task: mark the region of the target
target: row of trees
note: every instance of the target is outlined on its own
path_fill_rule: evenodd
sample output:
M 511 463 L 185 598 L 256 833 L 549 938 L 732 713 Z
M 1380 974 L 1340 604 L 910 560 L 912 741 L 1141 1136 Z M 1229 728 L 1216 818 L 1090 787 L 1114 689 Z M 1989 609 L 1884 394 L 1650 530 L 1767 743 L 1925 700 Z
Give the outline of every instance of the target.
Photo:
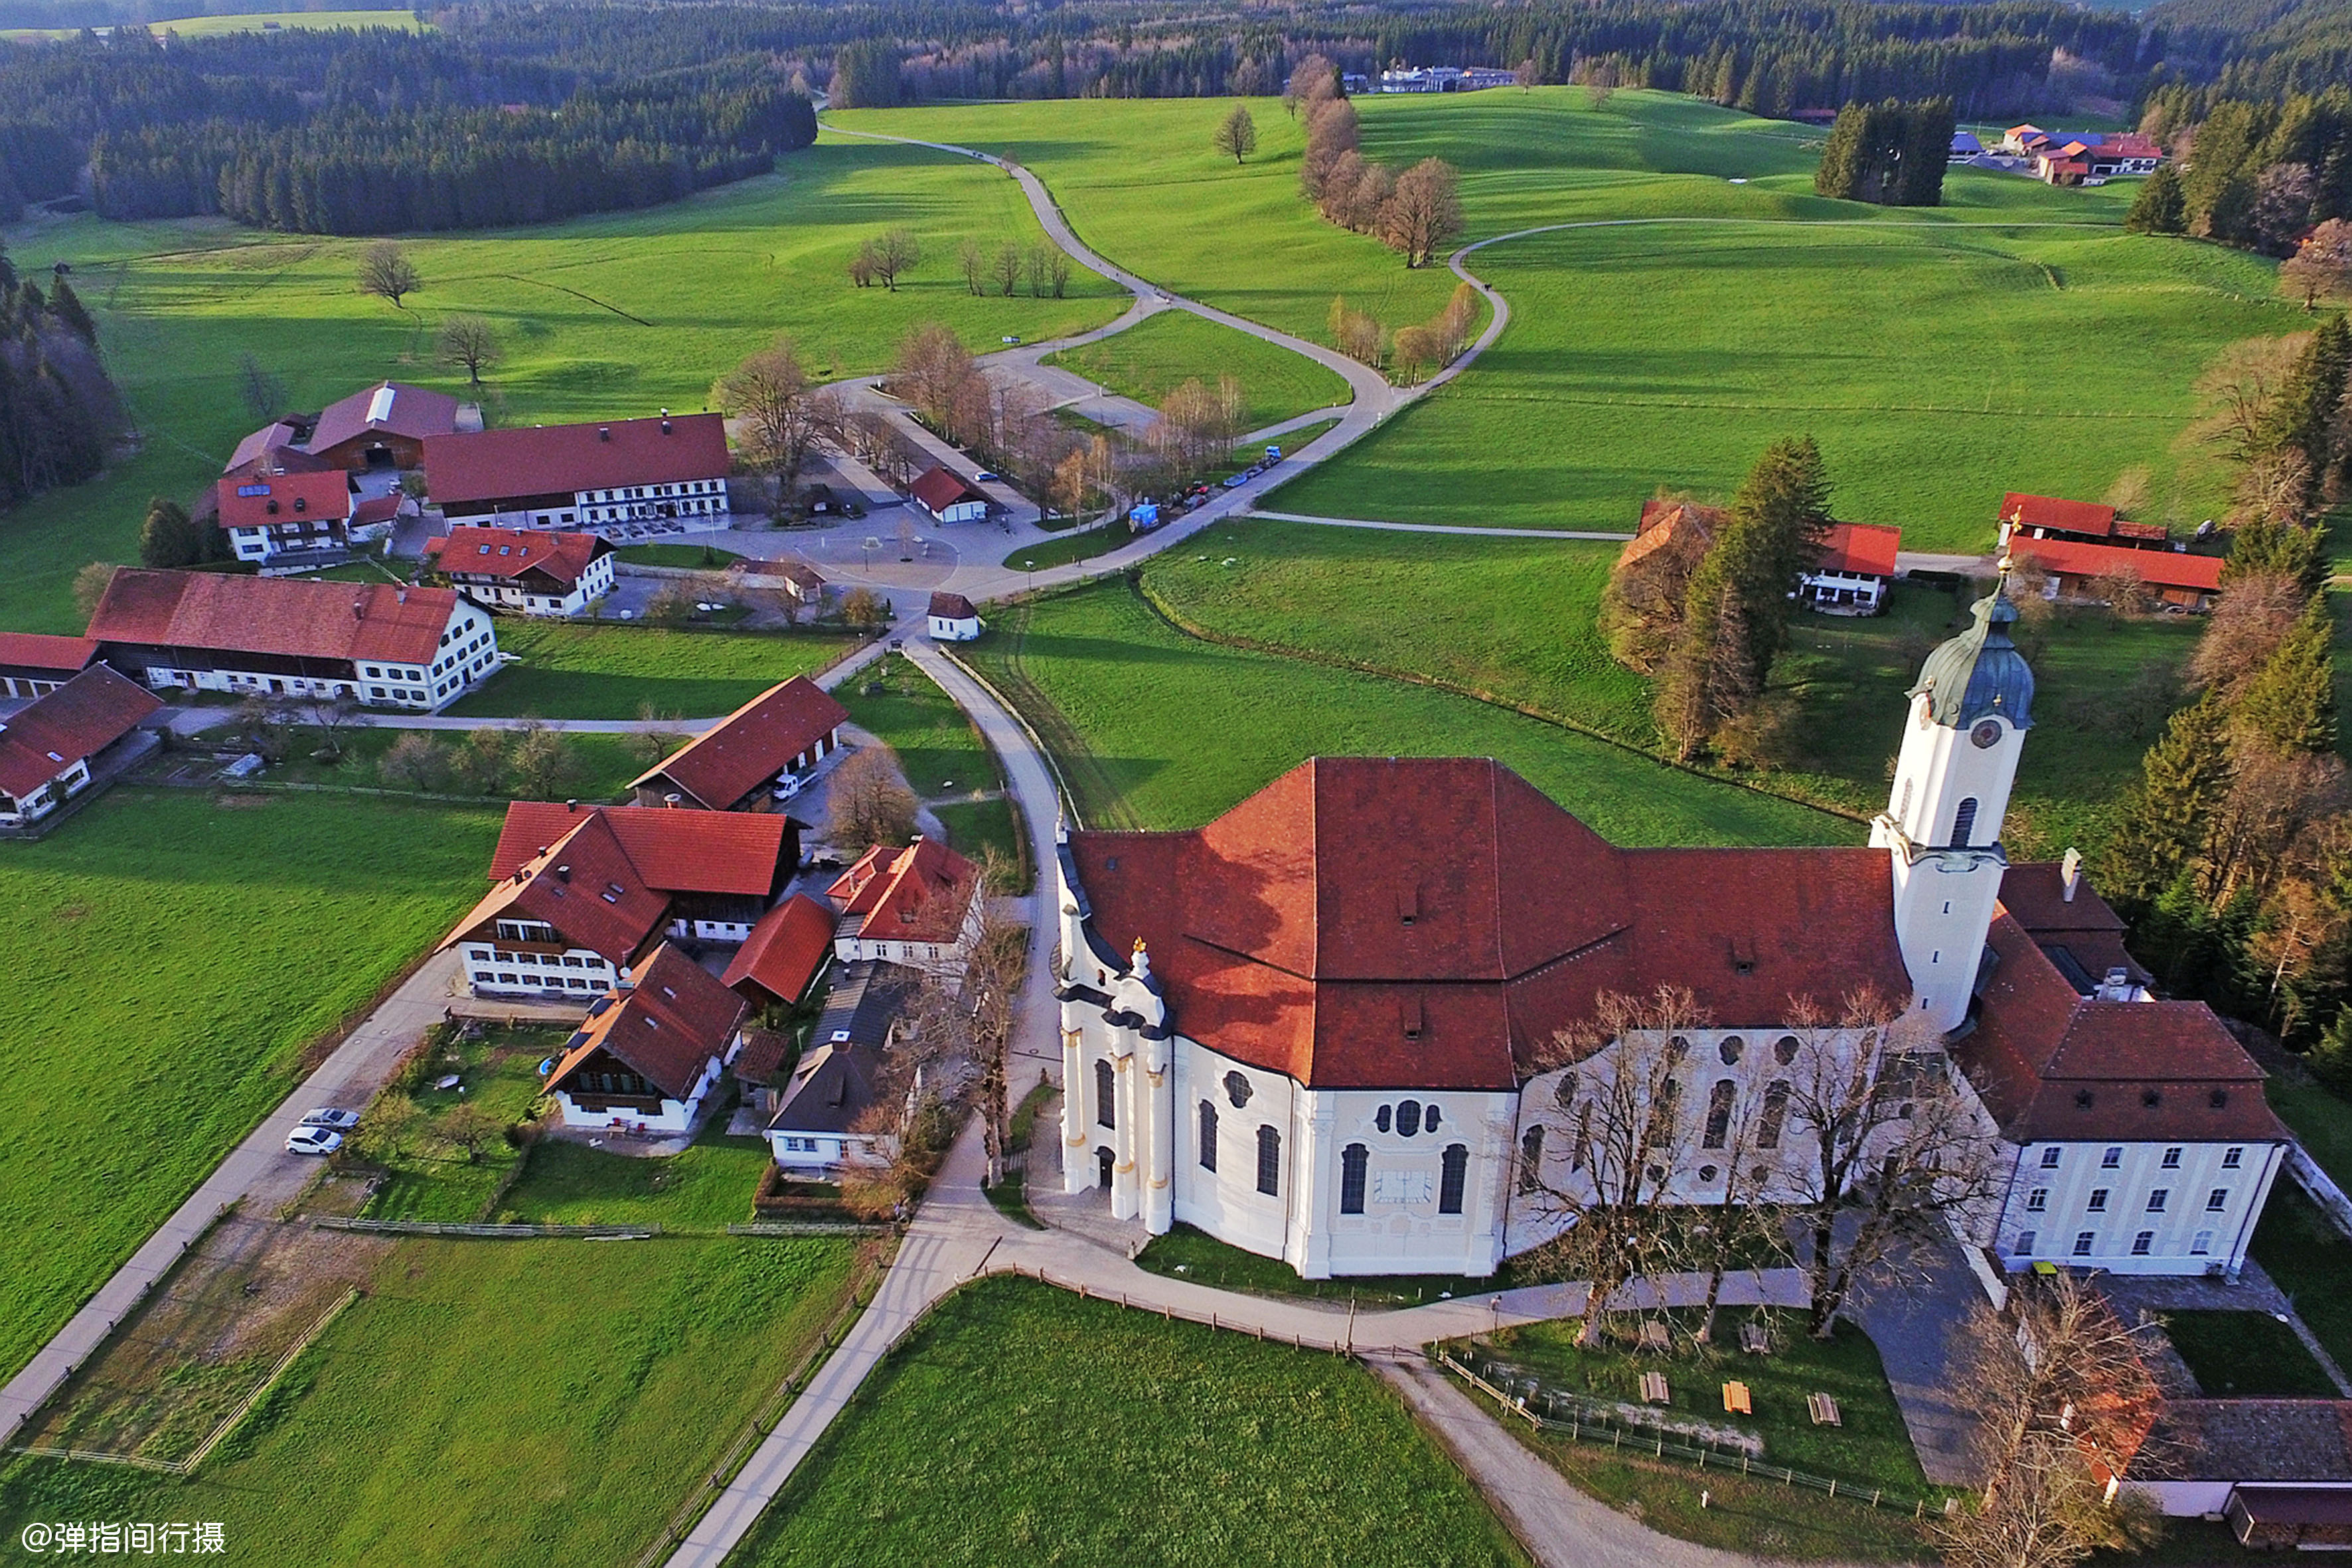
M 2173 149 L 2180 163 L 2163 166 L 2144 184 L 2126 216 L 2126 226 L 2137 232 L 2194 235 L 2283 257 L 2293 254 L 2300 238 L 2313 225 L 2352 217 L 2352 89 L 2338 84 L 2321 92 L 2292 94 L 2278 102 L 2221 97 L 2179 85 L 2152 93 L 2141 126 Z
M 1840 110 L 1815 174 L 1815 191 L 1822 195 L 1891 205 L 1937 206 L 1957 117 L 1950 100 L 1941 99 L 1907 104 L 1890 100 L 1875 104 L 1849 103 Z
M 1301 187 L 1326 220 L 1376 237 L 1402 255 L 1409 268 L 1427 265 L 1453 244 L 1463 229 L 1458 177 L 1451 164 L 1435 157 L 1424 158 L 1400 174 L 1365 159 L 1360 151 L 1357 111 L 1339 89 L 1336 69 L 1322 57 L 1308 57 L 1294 75 L 1285 99 L 1307 128 L 1307 147 L 1301 167 Z
M 52 488 L 77 482 L 97 475 L 122 420 L 122 406 L 98 350 L 96 326 L 62 271 L 53 274 L 47 291 L 30 276 L 18 275 L 0 246 L 0 510 Z

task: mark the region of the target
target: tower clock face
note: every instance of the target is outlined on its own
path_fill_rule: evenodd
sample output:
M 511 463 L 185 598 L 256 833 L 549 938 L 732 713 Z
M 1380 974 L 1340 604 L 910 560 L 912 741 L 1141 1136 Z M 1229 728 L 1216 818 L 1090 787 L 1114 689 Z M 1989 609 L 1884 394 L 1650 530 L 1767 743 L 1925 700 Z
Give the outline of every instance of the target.
M 1979 722 L 1971 731 L 1971 739 L 1974 745 L 1980 749 L 1988 749 L 1998 744 L 2001 737 L 2001 727 L 1997 721 L 1988 719 Z

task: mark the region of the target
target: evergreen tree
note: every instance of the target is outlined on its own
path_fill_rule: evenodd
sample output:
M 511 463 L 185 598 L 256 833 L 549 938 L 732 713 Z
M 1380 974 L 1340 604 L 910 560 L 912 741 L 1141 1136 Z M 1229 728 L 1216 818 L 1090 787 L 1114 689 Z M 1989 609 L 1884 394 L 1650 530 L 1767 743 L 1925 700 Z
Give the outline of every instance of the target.
M 48 303 L 49 312 L 85 342 L 94 345 L 97 340 L 97 325 L 81 303 L 62 272 L 53 275 L 53 286 Z
M 2162 163 L 2145 180 L 2124 220 L 2126 233 L 2156 235 L 2180 235 L 2186 232 L 2185 206 L 2179 174 L 2172 163 Z
M 2352 328 L 2339 312 L 2317 328 L 2284 380 L 2264 417 L 2259 437 L 2263 449 L 2273 452 L 2291 450 L 2302 454 L 2307 464 L 2305 506 L 2317 502 L 2325 478 L 2339 455 L 2335 450 L 2339 413 L 2352 372 Z
M 2100 885 L 2111 900 L 2129 910 L 2148 909 L 2186 873 L 2203 845 L 2212 816 L 2225 795 L 2231 773 L 2227 736 L 2228 716 L 2221 704 L 2210 696 L 2174 714 L 2165 733 L 2143 758 L 2143 779 L 2127 798 L 2120 824 L 2105 852 Z
M 2340 1094 L 2352 1094 L 2352 1008 L 2345 1008 L 2337 1013 L 2333 1022 L 2305 1058 L 2305 1064 L 2321 1081 Z
M 220 531 L 196 523 L 178 501 L 161 496 L 152 500 L 141 531 L 140 555 L 142 565 L 152 568 L 182 568 L 217 558 L 218 551 L 210 536 Z
M 2315 595 L 2303 616 L 2237 700 L 2233 717 L 2243 733 L 2277 752 L 2334 752 L 2337 730 L 2333 685 L 2332 653 L 2333 620 L 2323 596 Z
M 2325 549 L 2326 527 L 2256 519 L 2237 528 L 2219 580 L 2225 590 L 2235 582 L 2263 575 L 2275 575 L 2294 580 L 2307 595 L 2321 593 L 2330 568 Z

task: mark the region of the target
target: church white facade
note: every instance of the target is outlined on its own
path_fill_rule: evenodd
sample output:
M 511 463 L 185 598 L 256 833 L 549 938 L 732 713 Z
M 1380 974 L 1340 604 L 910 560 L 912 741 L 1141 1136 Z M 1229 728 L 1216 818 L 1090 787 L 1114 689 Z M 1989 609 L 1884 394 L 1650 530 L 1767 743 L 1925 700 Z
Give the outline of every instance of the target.
M 1693 1152 L 1671 1195 L 1719 1203 L 1729 1173 L 1707 1157 L 1731 1109 L 1746 1108 L 1767 1163 L 1801 1158 L 1786 1081 L 1801 1051 L 1837 1048 L 1817 1014 L 1864 993 L 1900 1007 L 1995 1135 L 2008 1167 L 2001 1196 L 1970 1238 L 2011 1268 L 2051 1258 L 2136 1272 L 2235 1273 L 2288 1137 L 2262 1101 L 2261 1072 L 2202 1005 L 2155 1001 L 2120 945 L 2121 924 L 2068 865 L 2009 867 L 1999 836 L 2031 718 L 2033 679 L 2006 633 L 2015 611 L 1998 592 L 1976 605 L 1973 626 L 1933 652 L 1910 694 L 1895 780 L 1867 848 L 1626 850 L 1611 846 L 1503 767 L 1478 760 L 1316 759 L 1202 828 L 1184 833 L 1075 833 L 1057 847 L 1065 1181 L 1159 1235 L 1180 1222 L 1316 1277 L 1419 1272 L 1479 1277 L 1558 1232 L 1559 1212 L 1533 1196 L 1580 1161 L 1577 1075 L 1541 1047 L 1591 1015 L 1597 995 L 1688 988 L 1706 1026 L 1687 1029 Z M 1807 1173 L 1775 1165 L 1763 1198 L 1800 1192 Z M 2114 1181 L 2076 1179 L 2102 1161 Z

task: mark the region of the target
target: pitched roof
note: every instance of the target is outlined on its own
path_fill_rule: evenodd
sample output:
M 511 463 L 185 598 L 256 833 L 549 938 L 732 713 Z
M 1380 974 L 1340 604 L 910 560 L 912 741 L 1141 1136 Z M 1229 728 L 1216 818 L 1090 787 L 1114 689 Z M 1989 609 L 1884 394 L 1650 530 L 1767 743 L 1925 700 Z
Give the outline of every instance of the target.
M 2152 585 L 2205 592 L 2219 592 L 2223 558 L 2167 550 L 2147 550 L 2065 540 L 2021 538 L 2012 541 L 2012 552 L 2051 572 L 2089 577 L 2109 574 L 2131 575 Z
M 0 789 L 17 798 L 32 794 L 73 764 L 118 740 L 163 706 L 160 699 L 103 664 L 84 670 L 0 723 Z
M 98 642 L 90 637 L 15 632 L 0 632 L 0 668 L 63 673 L 76 672 L 87 668 L 99 653 Z
M 943 591 L 931 594 L 929 604 L 928 614 L 930 617 L 959 620 L 977 618 L 978 611 L 970 599 L 961 594 Z
M 427 558 L 437 558 L 437 568 L 444 573 L 512 578 L 534 571 L 568 588 L 574 585 L 593 561 L 614 552 L 611 543 L 600 536 L 579 532 L 515 530 L 457 525 L 446 536 L 428 541 L 423 552 Z
M 777 905 L 761 918 L 724 973 L 721 982 L 732 989 L 749 983 L 784 1003 L 798 1003 L 820 973 L 832 951 L 836 914 L 828 904 L 801 893 Z
M 798 675 L 766 690 L 633 782 L 633 789 L 661 779 L 705 807 L 722 812 L 779 774 L 797 757 L 847 720 L 847 710 L 806 677 Z
M 593 951 L 617 966 L 628 966 L 659 932 L 670 909 L 670 890 L 649 886 L 602 810 L 586 814 L 499 879 L 477 905 L 457 922 L 441 945 L 446 947 L 501 918 L 543 921 L 553 927 L 566 944 Z M 509 808 L 508 833 L 515 828 L 514 807 Z
M 87 632 L 100 642 L 280 655 L 340 660 L 368 659 L 429 665 L 438 653 L 440 637 L 457 607 L 457 595 L 449 589 L 124 568 L 115 571 Z
M 1838 522 L 1831 524 L 1822 542 L 1817 570 L 1864 575 L 1891 576 L 1895 573 L 1901 530 L 1894 526 Z
M 512 497 L 668 483 L 724 477 L 730 469 L 722 415 L 699 414 L 610 422 L 516 428 L 436 436 L 425 442 L 424 459 L 430 496 L 439 503 L 488 500 Z
M 381 495 L 358 500 L 354 505 L 350 521 L 354 528 L 390 521 L 398 516 L 404 499 L 399 491 L 394 490 Z
M 941 943 L 953 942 L 961 935 L 974 889 L 975 869 L 970 861 L 931 838 L 918 837 L 908 847 L 894 850 L 877 845 L 845 870 L 826 890 L 846 916 L 863 916 L 859 935 L 873 939 Z
M 988 498 L 960 477 L 943 467 L 935 466 L 918 478 L 910 488 L 913 497 L 927 509 L 936 514 L 961 501 L 976 500 L 985 502 Z
M 226 476 L 268 469 L 282 472 L 324 471 L 332 466 L 302 448 L 299 426 L 283 419 L 250 433 L 240 441 L 224 469 Z
M 321 453 L 358 437 L 374 432 L 420 440 L 455 431 L 458 400 L 450 395 L 386 380 L 355 393 L 322 409 L 304 447 L 309 453 Z
M 220 528 L 282 526 L 305 521 L 348 520 L 353 509 L 350 475 L 338 468 L 268 476 L 224 477 L 215 485 Z
M 2352 1481 L 2352 1401 L 2324 1399 L 2168 1399 L 2159 1406 L 2154 1422 L 2126 1470 L 2134 1481 L 2199 1480 L 2274 1482 Z
M 888 1043 L 894 1023 L 920 989 L 923 978 L 919 971 L 904 965 L 872 960 L 848 962 L 837 972 L 827 994 L 824 1006 L 809 1037 L 812 1045 L 883 1047 Z
M 877 1047 L 853 1044 L 814 1044 L 801 1057 L 768 1124 L 768 1131 L 796 1133 L 847 1131 L 876 1101 L 887 1055 Z
M 2117 510 L 2111 506 L 2010 491 L 2004 495 L 1999 512 L 2000 520 L 2023 529 L 2046 528 L 2105 537 L 2112 531 Z
M 2104 920 L 2063 913 L 2077 906 L 2106 907 L 2086 888 L 2078 889 L 2074 903 L 2053 912 L 2044 889 L 2029 886 L 2020 901 L 2036 918 L 2082 921 L 2064 929 L 2045 927 L 2040 941 L 2007 906 L 2007 887 L 1988 937 L 1993 965 L 1981 988 L 1976 1028 L 1955 1045 L 1954 1056 L 2011 1142 L 2274 1140 L 2289 1135 L 2263 1100 L 2263 1072 L 2202 1002 L 2100 1000 L 2064 973 L 2061 953 L 2094 984 L 2122 949 Z M 2076 947 L 2085 946 L 2093 963 L 2083 963 Z
M 656 891 L 768 896 L 791 868 L 781 866 L 789 819 L 777 814 L 672 810 L 629 806 L 610 807 L 552 802 L 511 801 L 488 870 L 493 880 L 512 877 L 590 819 L 600 821 L 612 837 L 637 882 Z
M 656 952 L 632 988 L 611 993 L 569 1041 L 546 1086 L 552 1091 L 600 1048 L 629 1067 L 673 1100 L 682 1100 L 692 1089 L 711 1058 L 721 1058 L 744 1010 L 744 1003 L 678 949 L 666 942 Z
M 1507 769 L 1487 759 L 1317 759 L 1294 769 L 1206 826 L 1183 833 L 1076 833 L 1070 848 L 1099 933 L 1120 951 L 1143 939 L 1178 1030 L 1236 1057 L 1317 1086 L 1510 1089 L 1525 1061 L 1560 1031 L 1590 1019 L 1601 993 L 1641 994 L 1664 982 L 1691 985 L 1703 1007 L 1726 1027 L 1784 1022 L 1801 995 L 1831 1005 L 1853 991 L 1910 994 L 1894 934 L 1891 886 L 1884 852 L 1863 848 L 1623 850 L 1613 847 Z

